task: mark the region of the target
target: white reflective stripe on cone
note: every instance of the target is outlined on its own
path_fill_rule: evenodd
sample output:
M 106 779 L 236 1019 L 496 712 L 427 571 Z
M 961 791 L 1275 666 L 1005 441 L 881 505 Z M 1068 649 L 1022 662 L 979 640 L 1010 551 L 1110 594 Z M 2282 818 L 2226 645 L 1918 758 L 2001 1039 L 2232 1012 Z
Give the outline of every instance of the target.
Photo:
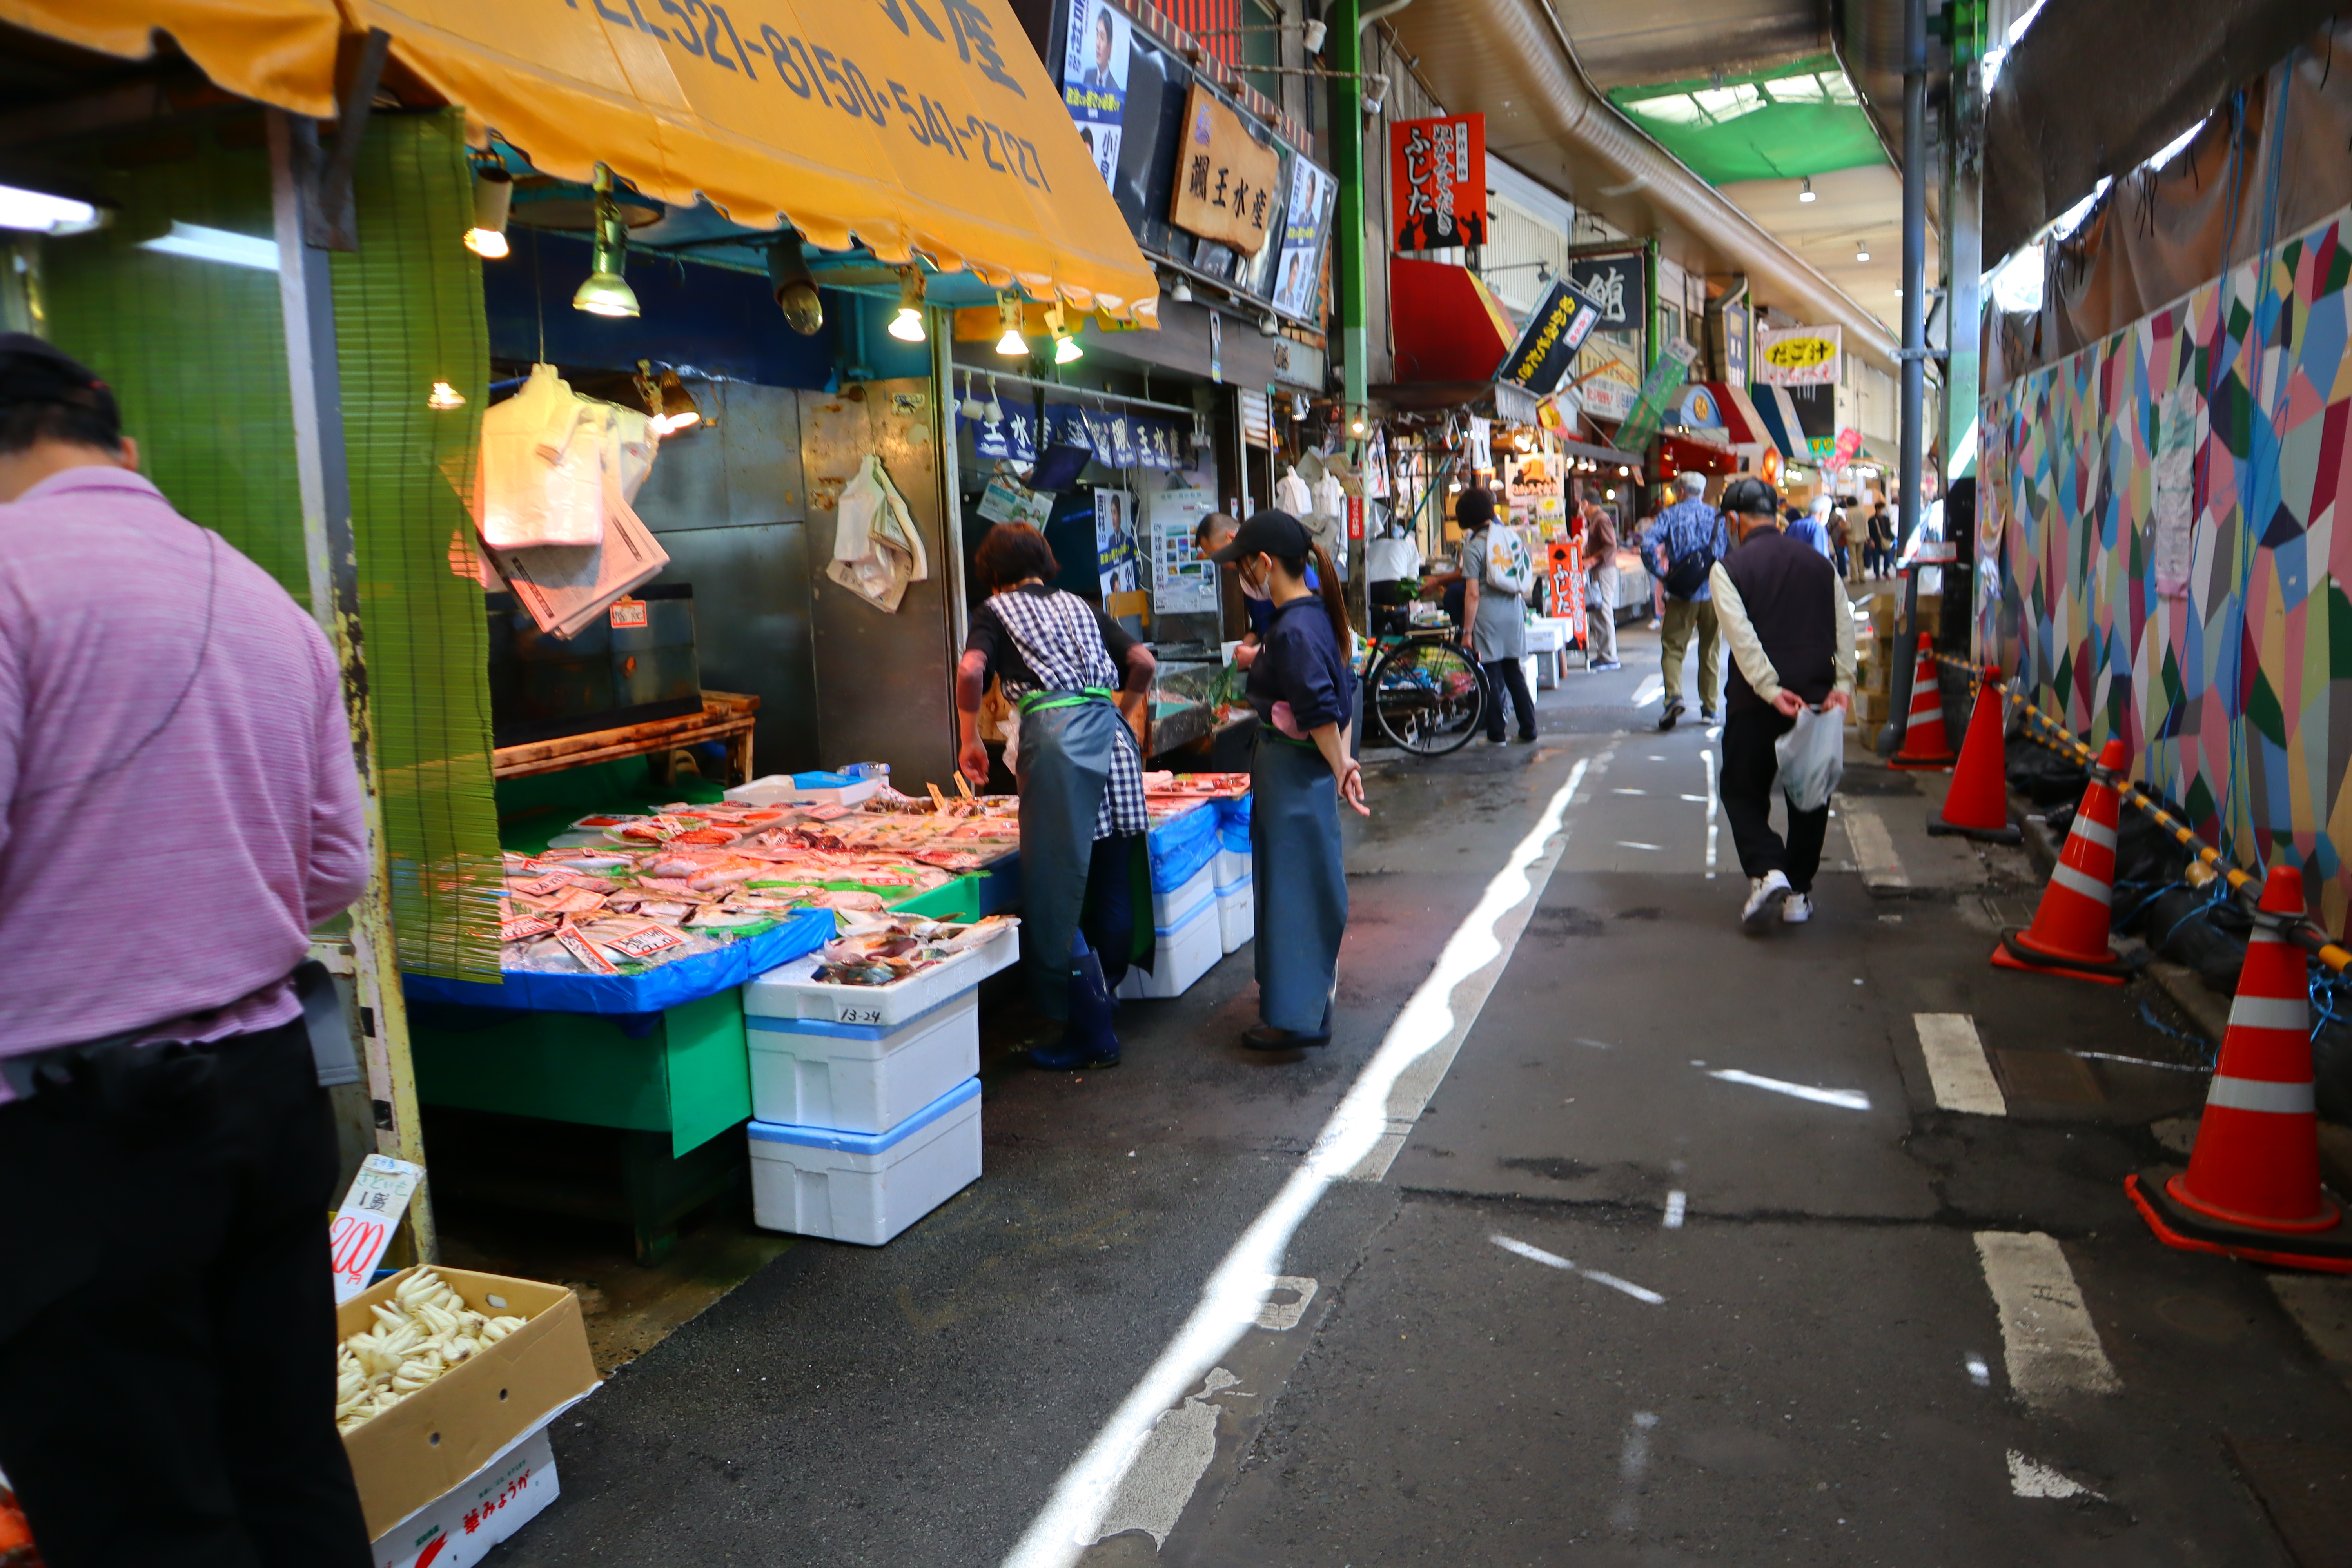
M 2229 1026 L 2306 1032 L 2309 1027 L 2308 1003 L 2305 997 L 2266 997 L 2241 993 L 2232 1001 L 2229 1016 Z
M 2225 1109 L 2278 1114 L 2312 1115 L 2315 1110 L 2315 1087 L 2311 1082 L 2291 1083 L 2236 1078 L 2217 1077 L 2212 1079 L 2207 1104 L 2209 1109 Z
M 2070 836 L 2079 837 L 2112 851 L 2116 848 L 2117 841 L 2115 828 L 2079 815 L 2075 817 Z
M 1944 714 L 1939 706 L 1925 709 L 1915 709 L 1910 711 L 1908 722 L 1912 726 L 1916 726 L 1931 719 L 1940 721 Z
M 2063 863 L 2053 868 L 2052 883 L 2103 902 L 2108 901 L 2111 894 L 2110 885 Z
M 2265 927 L 2256 926 L 2250 935 L 2250 942 L 2257 943 L 2280 943 L 2287 940 L 2277 931 Z

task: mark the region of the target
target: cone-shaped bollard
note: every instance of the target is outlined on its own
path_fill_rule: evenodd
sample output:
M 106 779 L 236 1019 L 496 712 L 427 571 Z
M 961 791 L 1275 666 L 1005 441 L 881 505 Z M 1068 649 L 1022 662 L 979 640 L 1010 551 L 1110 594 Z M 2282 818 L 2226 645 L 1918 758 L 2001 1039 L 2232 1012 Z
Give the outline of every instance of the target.
M 1918 640 L 1917 658 L 1903 744 L 1885 765 L 1897 770 L 1929 770 L 1948 767 L 1954 761 L 1944 722 L 1940 690 L 1929 636 L 1922 632 Z
M 2186 1173 L 2145 1172 L 2126 1179 L 2126 1191 L 2160 1240 L 2177 1248 L 2221 1253 L 2245 1260 L 2334 1272 L 2352 1272 L 2352 1230 L 2320 1188 L 2305 958 L 2278 930 L 2259 924 L 2253 931 L 2189 1165 Z M 2305 912 L 2300 871 L 2282 866 L 2269 872 L 2260 907 L 2264 912 L 2292 920 Z
M 2120 796 L 2113 786 L 2095 772 L 2032 925 L 2024 931 L 2005 931 L 1990 958 L 1995 966 L 2056 973 L 2121 985 L 2127 975 L 2108 941 Z M 2107 773 L 2121 774 L 2128 757 L 2121 741 L 2110 740 L 2100 755 L 2098 768 Z
M 1927 825 L 1929 835 L 1962 836 L 1981 841 L 2015 844 L 2021 841 L 2021 830 L 2010 820 L 2006 788 L 2004 730 L 2005 703 L 2000 668 L 1989 667 L 1984 672 L 1974 710 L 1941 814 Z

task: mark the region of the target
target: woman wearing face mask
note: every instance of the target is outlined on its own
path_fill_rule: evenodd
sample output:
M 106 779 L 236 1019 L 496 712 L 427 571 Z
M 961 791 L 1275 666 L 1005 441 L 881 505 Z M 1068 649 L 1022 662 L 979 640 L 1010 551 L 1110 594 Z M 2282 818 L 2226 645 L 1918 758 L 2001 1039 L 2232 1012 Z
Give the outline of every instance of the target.
M 1360 771 L 1348 749 L 1354 680 L 1345 657 L 1349 631 L 1336 570 L 1297 518 L 1268 510 L 1254 516 L 1213 558 L 1236 566 L 1244 584 L 1265 592 L 1272 607 L 1259 655 L 1250 668 L 1246 696 L 1262 722 L 1252 770 L 1252 841 L 1256 965 L 1263 1025 L 1243 1036 L 1251 1049 L 1277 1050 L 1328 1042 L 1332 1026 L 1337 956 L 1349 910 L 1337 806 L 1341 800 L 1366 816 Z M 1322 591 L 1308 587 L 1310 560 Z
M 1272 605 L 1266 589 L 1237 573 L 1249 626 L 1234 654 L 1234 666 L 1247 671 L 1256 657 L 1271 619 Z M 1196 553 L 1211 560 L 1233 540 L 1241 524 L 1230 515 L 1220 512 L 1206 515 L 1195 530 Z M 1310 591 L 1319 592 L 1319 579 L 1310 564 L 1306 581 Z

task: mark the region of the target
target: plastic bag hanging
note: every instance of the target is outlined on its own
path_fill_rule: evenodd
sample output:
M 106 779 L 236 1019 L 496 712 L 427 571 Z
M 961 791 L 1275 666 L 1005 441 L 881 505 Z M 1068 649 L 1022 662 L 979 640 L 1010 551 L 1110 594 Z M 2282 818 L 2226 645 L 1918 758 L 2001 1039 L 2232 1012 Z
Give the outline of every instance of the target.
M 928 578 L 928 562 L 921 538 L 903 499 L 876 455 L 869 454 L 862 460 L 858 474 L 843 491 L 838 507 L 835 552 L 827 569 L 828 577 L 887 612 L 895 614 L 908 584 Z
M 1844 742 L 1843 713 L 1834 710 L 1817 710 L 1808 706 L 1800 709 L 1790 730 L 1774 742 L 1779 768 L 1779 784 L 1793 811 L 1811 811 L 1825 807 L 1842 779 Z
M 1314 510 L 1314 500 L 1307 482 L 1297 475 L 1295 467 L 1286 466 L 1285 475 L 1276 483 L 1273 499 L 1275 507 L 1302 520 Z

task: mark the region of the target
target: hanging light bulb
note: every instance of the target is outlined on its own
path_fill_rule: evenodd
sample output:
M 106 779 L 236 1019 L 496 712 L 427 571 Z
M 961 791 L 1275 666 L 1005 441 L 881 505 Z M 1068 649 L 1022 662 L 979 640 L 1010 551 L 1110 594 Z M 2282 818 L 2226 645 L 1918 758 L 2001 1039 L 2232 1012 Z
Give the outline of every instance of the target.
M 1866 263 L 1871 260 L 1871 254 L 1865 242 L 1858 240 L 1855 261 Z
M 1055 363 L 1061 364 L 1073 363 L 1083 357 L 1083 350 L 1067 330 L 1063 309 L 1058 303 L 1046 313 L 1046 324 L 1055 346 Z
M 1026 355 L 1029 348 L 1022 332 L 1022 307 L 1017 295 L 1006 296 L 1001 295 L 999 299 L 1000 322 L 1003 329 L 994 352 L 1007 356 Z
M 977 420 L 984 416 L 985 406 L 976 395 L 976 376 L 967 371 L 964 379 L 964 390 L 960 411 L 964 416 Z
M 1797 198 L 1800 203 L 1810 204 L 1817 200 L 1816 194 L 1813 190 L 1809 175 L 1803 180 L 1801 187 Z
M 824 320 L 822 300 L 804 258 L 802 242 L 797 233 L 788 227 L 782 231 L 768 251 L 768 268 L 772 295 L 792 329 L 802 336 L 812 336 L 821 330 Z
M 1352 419 L 1350 426 L 1351 433 L 1358 436 L 1363 435 L 1367 428 L 1367 423 L 1363 416 L 1360 415 Z
M 1294 394 L 1292 415 L 1295 423 L 1305 423 L 1309 416 L 1310 405 L 1309 400 L 1304 393 Z
M 427 407 L 436 411 L 448 411 L 464 405 L 467 400 L 446 381 L 435 381 L 427 398 Z
M 890 335 L 898 341 L 913 343 L 925 342 L 927 334 L 924 318 L 923 286 L 919 266 L 911 265 L 900 270 L 901 291 L 898 311 L 887 330 Z
M 1172 281 L 1169 290 L 1170 298 L 1176 302 L 1189 303 L 1193 300 L 1193 294 L 1188 279 L 1179 274 Z
M 467 247 L 484 259 L 501 259 L 511 254 L 506 233 L 512 195 L 512 178 L 501 168 L 482 169 L 476 180 L 473 225 L 463 239 Z
M 655 436 L 667 437 L 706 423 L 704 414 L 674 367 L 665 367 L 656 377 L 648 361 L 638 361 L 638 387 L 640 398 L 651 417 L 650 424 Z
M 594 229 L 592 244 L 593 270 L 572 297 L 573 309 L 609 318 L 635 318 L 640 314 L 639 303 L 625 278 L 626 238 L 625 223 L 614 195 L 611 169 L 600 163 L 593 173 Z
M 984 409 L 985 419 L 992 424 L 1001 423 L 1003 416 L 1003 410 L 999 399 L 995 379 L 991 377 L 991 394 Z

